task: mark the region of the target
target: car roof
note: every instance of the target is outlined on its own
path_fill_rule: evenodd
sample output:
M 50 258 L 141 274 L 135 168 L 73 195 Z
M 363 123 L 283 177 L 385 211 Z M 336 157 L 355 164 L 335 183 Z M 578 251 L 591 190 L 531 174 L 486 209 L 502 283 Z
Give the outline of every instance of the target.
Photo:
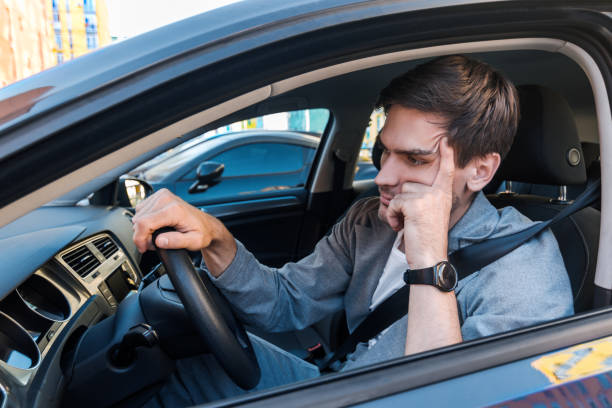
M 72 101 L 84 98 L 89 94 L 114 83 L 128 78 L 139 72 L 148 72 L 152 81 L 164 80 L 155 74 L 156 66 L 172 61 L 187 53 L 210 51 L 224 47 L 220 60 L 241 52 L 256 45 L 271 42 L 270 38 L 257 39 L 257 33 L 274 26 L 285 30 L 277 33 L 273 41 L 323 27 L 299 27 L 300 18 L 310 18 L 313 14 L 329 15 L 328 25 L 340 24 L 338 12 L 349 7 L 369 6 L 370 1 L 356 0 L 330 0 L 323 2 L 316 0 L 253 0 L 230 4 L 109 45 L 62 64 L 58 65 L 0 89 L 0 134 L 24 121 L 28 120 Z M 483 0 L 439 1 L 413 2 L 387 7 L 389 13 L 396 12 L 400 9 L 409 10 L 428 9 L 464 3 L 468 4 L 484 2 Z M 250 37 L 245 49 L 226 45 L 230 42 L 239 37 Z M 366 18 L 367 14 L 353 13 L 342 18 L 359 19 Z M 177 64 L 175 69 L 187 72 L 195 67 L 181 67 Z M 138 89 L 126 89 L 124 93 L 138 92 Z M 0 151 L 4 150 L 0 138 Z

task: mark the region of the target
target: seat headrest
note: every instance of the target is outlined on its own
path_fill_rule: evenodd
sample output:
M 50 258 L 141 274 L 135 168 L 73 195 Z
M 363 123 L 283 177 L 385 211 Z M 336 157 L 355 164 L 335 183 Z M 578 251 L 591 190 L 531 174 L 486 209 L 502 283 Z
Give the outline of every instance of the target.
M 588 176 L 588 169 L 596 162 L 600 162 L 600 148 L 599 143 L 589 142 L 581 142 L 581 145 L 584 156 L 585 166 L 587 170 L 587 178 Z
M 376 140 L 373 146 L 372 145 L 371 156 L 372 162 L 376 169 L 380 171 L 381 165 L 381 161 L 383 150 L 380 143 L 379 142 L 379 137 L 381 136 L 377 136 Z
M 587 182 L 584 156 L 579 139 L 573 113 L 564 98 L 549 88 L 536 85 L 524 85 L 518 87 L 521 117 L 513 145 L 507 156 L 503 161 L 495 177 L 499 180 L 507 180 L 540 184 L 557 185 L 564 185 L 581 184 Z

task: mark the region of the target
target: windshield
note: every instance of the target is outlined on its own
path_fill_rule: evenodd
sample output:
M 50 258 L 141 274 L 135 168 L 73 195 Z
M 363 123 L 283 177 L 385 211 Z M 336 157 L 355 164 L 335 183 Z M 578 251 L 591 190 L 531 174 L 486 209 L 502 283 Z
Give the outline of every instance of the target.
M 67 62 L 118 41 L 124 40 L 180 20 L 192 16 L 233 3 L 239 0 L 224 0 L 204 1 L 182 0 L 174 1 L 171 8 L 167 2 L 148 0 L 80 0 L 47 0 L 45 1 L 0 1 L 2 9 L 0 16 L 0 44 L 4 44 L 0 61 L 0 88 L 33 75 L 39 72 Z

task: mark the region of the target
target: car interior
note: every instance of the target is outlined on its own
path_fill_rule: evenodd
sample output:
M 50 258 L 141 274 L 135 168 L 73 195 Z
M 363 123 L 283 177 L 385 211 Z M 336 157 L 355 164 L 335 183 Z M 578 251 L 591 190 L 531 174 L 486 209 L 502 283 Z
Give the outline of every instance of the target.
M 352 181 L 364 134 L 380 90 L 393 78 L 438 55 L 462 53 L 491 64 L 518 85 L 521 101 L 521 120 L 513 148 L 485 193 L 497 209 L 511 205 L 533 220 L 547 220 L 569 205 L 587 186 L 600 180 L 599 142 L 602 122 L 597 113 L 593 74 L 585 70 L 585 62 L 557 45 L 535 40 L 527 45 L 519 42 L 405 51 L 342 63 L 275 83 L 270 97 L 251 96 L 239 108 L 228 106 L 205 120 L 195 121 L 173 136 L 173 141 L 152 143 L 131 156 L 125 155 L 113 169 L 90 182 L 0 228 L 0 248 L 15 255 L 5 267 L 16 271 L 0 297 L 0 383 L 6 403 L 17 406 L 138 406 L 151 398 L 174 367 L 176 359 L 207 352 L 154 252 L 139 254 L 132 241 L 132 206 L 125 196 L 120 176 L 171 146 L 227 124 L 267 114 L 304 109 L 324 108 L 332 112 L 302 192 L 276 191 L 274 198 L 236 197 L 211 210 L 262 263 L 276 266 L 296 261 L 312 251 L 316 243 L 357 199 L 377 193 L 373 180 Z M 595 285 L 603 265 L 597 265 L 602 205 L 598 202 L 575 213 L 553 227 L 571 281 L 577 315 L 610 304 L 608 293 L 599 293 Z M 302 330 L 269 334 L 252 326 L 246 329 L 309 361 L 337 349 L 348 332 L 342 312 Z M 193 263 L 200 264 L 198 254 L 191 253 Z M 148 337 L 151 327 L 156 333 L 156 340 Z M 176 132 L 170 125 L 165 132 Z

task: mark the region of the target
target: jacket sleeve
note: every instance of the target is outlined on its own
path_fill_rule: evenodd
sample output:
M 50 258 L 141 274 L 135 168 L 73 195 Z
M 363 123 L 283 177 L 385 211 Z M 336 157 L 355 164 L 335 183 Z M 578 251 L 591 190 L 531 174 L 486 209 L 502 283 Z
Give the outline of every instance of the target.
M 270 268 L 259 263 L 255 258 L 240 242 L 236 240 L 238 249 L 235 258 L 226 270 L 218 278 L 210 277 L 215 284 L 229 300 L 243 322 L 269 332 L 301 329 L 311 325 L 344 307 L 344 295 L 352 274 L 354 257 L 351 253 L 351 241 L 354 235 L 353 218 L 359 210 L 359 203 L 352 207 L 344 218 L 332 228 L 332 232 L 318 242 L 313 253 L 296 263 L 289 263 L 281 268 Z

